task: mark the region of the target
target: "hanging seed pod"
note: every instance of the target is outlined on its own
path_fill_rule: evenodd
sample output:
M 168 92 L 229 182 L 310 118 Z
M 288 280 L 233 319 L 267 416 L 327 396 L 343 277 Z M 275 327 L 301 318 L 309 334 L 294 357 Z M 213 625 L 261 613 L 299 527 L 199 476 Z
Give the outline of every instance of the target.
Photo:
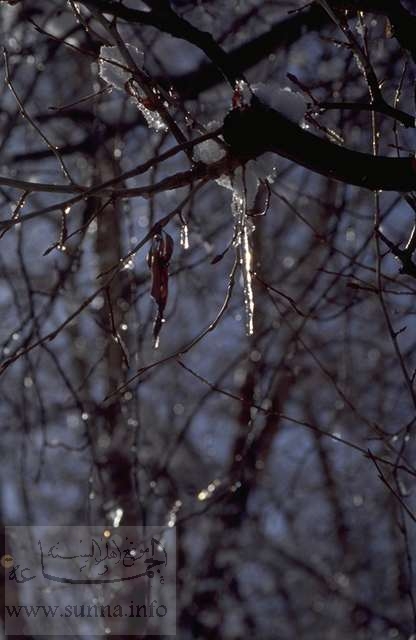
M 258 216 L 262 216 L 266 214 L 268 210 L 270 205 L 271 189 L 268 180 L 260 180 L 256 193 L 253 205 L 247 213 L 247 215 L 254 217 Z
M 169 274 L 168 272 L 170 259 L 173 253 L 174 243 L 172 237 L 163 230 L 153 236 L 150 249 L 147 258 L 148 265 L 151 272 L 152 285 L 150 293 L 157 306 L 157 312 L 153 328 L 154 345 L 157 349 L 159 345 L 159 336 L 164 319 L 164 312 L 168 297 L 168 280 Z

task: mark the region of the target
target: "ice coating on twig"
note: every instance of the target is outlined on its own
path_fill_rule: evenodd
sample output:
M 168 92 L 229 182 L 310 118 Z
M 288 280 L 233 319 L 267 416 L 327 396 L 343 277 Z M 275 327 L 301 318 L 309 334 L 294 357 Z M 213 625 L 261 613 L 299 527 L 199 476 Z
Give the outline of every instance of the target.
M 276 156 L 271 153 L 266 153 L 257 159 L 248 161 L 245 165 L 236 169 L 232 176 L 224 175 L 217 179 L 217 183 L 222 186 L 245 198 L 248 210 L 250 210 L 254 205 L 255 200 L 260 184 L 265 181 L 272 183 L 277 175 Z
M 167 126 L 156 109 L 148 109 L 144 104 L 140 102 L 140 96 L 135 102 L 145 119 L 149 127 L 154 129 L 156 132 L 163 131 L 167 131 L 168 127 Z M 145 97 L 142 95 L 143 99 Z
M 130 69 L 120 50 L 117 46 L 107 46 L 103 45 L 100 50 L 99 73 L 100 77 L 114 88 L 122 91 L 126 91 L 126 83 L 131 82 L 133 78 L 134 73 L 133 69 Z M 136 81 L 129 91 L 135 104 L 139 109 L 146 120 L 148 126 L 157 131 L 167 130 L 167 126 L 160 115 L 157 109 L 151 104 L 146 95 Z M 144 53 L 131 44 L 125 44 L 126 48 L 137 67 L 141 69 L 144 67 Z
M 102 79 L 116 89 L 124 91 L 125 87 L 125 83 L 131 79 L 132 73 L 117 46 L 104 46 L 100 47 L 99 74 Z M 125 44 L 126 48 L 137 66 L 143 69 L 144 63 L 144 53 L 131 44 Z

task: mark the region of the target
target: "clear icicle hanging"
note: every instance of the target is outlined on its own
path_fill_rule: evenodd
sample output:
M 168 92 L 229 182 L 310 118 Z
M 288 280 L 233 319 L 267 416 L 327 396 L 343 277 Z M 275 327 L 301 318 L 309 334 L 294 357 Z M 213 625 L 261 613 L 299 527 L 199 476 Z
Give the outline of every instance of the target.
M 246 312 L 246 328 L 248 335 L 252 335 L 254 331 L 254 300 L 252 280 L 252 269 L 253 263 L 252 256 L 252 252 L 249 239 L 249 233 L 251 233 L 251 228 L 249 231 L 247 222 L 245 222 L 242 235 L 242 242 L 240 248 L 240 260 L 242 267 L 243 281 L 244 301 Z
M 185 250 L 189 249 L 189 231 L 188 226 L 186 222 L 183 222 L 181 226 L 180 233 L 180 243 L 183 249 Z
M 248 335 L 252 335 L 254 330 L 254 299 L 252 283 L 252 271 L 253 261 L 252 250 L 250 244 L 250 236 L 254 228 L 252 221 L 247 216 L 247 207 L 246 196 L 242 196 L 239 191 L 233 189 L 232 204 L 232 210 L 234 218 L 235 237 L 234 242 L 242 271 L 245 312 L 245 316 L 246 331 Z

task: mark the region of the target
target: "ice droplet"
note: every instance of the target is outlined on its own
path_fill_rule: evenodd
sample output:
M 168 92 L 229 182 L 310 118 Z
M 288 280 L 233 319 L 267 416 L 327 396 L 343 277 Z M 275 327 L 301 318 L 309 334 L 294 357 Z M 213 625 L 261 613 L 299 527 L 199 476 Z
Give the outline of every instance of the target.
M 115 528 L 119 527 L 121 520 L 123 516 L 123 509 L 119 508 L 116 509 L 110 513 L 110 517 L 111 517 L 113 521 L 113 525 Z
M 125 261 L 123 265 L 122 270 L 133 270 L 134 268 L 134 262 L 132 259 L 128 259 L 130 260 Z M 123 259 L 121 259 L 120 262 L 123 262 Z
M 207 488 L 201 490 L 197 495 L 197 499 L 202 502 L 206 500 L 212 496 L 212 495 L 221 484 L 221 480 L 217 478 L 210 483 L 209 484 Z

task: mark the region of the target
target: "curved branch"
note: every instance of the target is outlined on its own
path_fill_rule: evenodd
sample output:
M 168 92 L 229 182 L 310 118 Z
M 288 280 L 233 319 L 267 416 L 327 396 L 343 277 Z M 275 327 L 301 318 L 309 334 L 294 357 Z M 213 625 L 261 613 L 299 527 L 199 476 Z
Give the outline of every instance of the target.
M 372 103 L 358 102 L 322 102 L 318 103 L 319 109 L 323 111 L 334 110 L 343 110 L 376 112 L 390 117 L 403 124 L 407 128 L 414 128 L 416 125 L 416 121 L 415 117 L 401 110 L 391 106 L 382 99 L 380 99 Z
M 249 159 L 267 152 L 273 152 L 289 159 L 319 174 L 353 185 L 373 190 L 408 192 L 416 189 L 416 160 L 412 158 L 400 158 L 378 157 L 345 148 L 319 138 L 290 121 L 277 112 L 258 103 L 244 110 L 233 110 L 224 119 L 224 138 L 235 154 L 242 158 Z
M 290 46 L 308 32 L 319 30 L 329 22 L 328 14 L 319 6 L 312 6 L 309 10 L 297 13 L 270 26 L 267 32 L 261 34 L 231 50 L 228 54 L 229 62 L 237 73 L 242 73 L 259 63 L 271 53 L 279 49 Z M 220 73 L 215 65 L 211 63 L 204 63 L 191 72 L 172 78 L 173 85 L 183 99 L 196 99 L 201 92 L 210 89 L 218 84 L 222 78 Z

